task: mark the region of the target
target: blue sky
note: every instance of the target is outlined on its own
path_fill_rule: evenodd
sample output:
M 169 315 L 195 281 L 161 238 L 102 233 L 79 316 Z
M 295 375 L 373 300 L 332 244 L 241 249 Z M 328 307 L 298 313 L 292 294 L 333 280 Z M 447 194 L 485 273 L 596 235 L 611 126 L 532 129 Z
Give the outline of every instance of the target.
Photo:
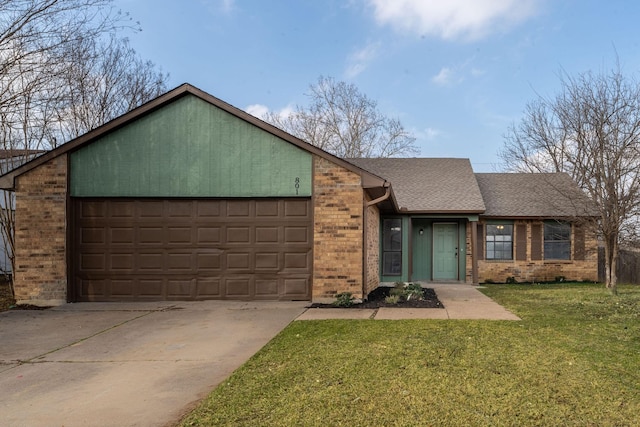
M 150 60 L 170 75 L 169 86 L 174 87 L 187 82 L 237 107 L 258 115 L 265 110 L 286 111 L 297 104 L 305 105 L 309 85 L 323 75 L 355 84 L 361 92 L 377 101 L 379 109 L 388 116 L 397 117 L 417 139 L 421 157 L 469 157 L 475 170 L 481 172 L 500 171 L 502 166 L 497 155 L 509 125 L 519 121 L 526 104 L 538 95 L 551 96 L 559 91 L 559 74 L 608 70 L 615 66 L 617 55 L 624 73 L 635 76 L 640 67 L 640 2 L 613 0 L 233 0 L 115 0 L 113 6 L 129 13 L 143 27 L 141 32 L 129 35 L 131 44 L 144 59 Z

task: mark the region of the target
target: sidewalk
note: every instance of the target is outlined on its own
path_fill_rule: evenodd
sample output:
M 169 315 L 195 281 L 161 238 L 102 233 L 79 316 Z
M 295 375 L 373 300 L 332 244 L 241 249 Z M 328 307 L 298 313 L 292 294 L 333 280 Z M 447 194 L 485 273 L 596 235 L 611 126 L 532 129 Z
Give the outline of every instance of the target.
M 391 320 L 414 319 L 459 319 L 482 320 L 521 320 L 520 318 L 479 291 L 477 286 L 462 284 L 436 284 L 430 283 L 425 286 L 434 289 L 439 300 L 444 305 L 444 309 L 438 308 L 396 308 L 384 307 L 376 309 L 313 308 L 309 308 L 295 320 L 357 319 L 380 319 Z

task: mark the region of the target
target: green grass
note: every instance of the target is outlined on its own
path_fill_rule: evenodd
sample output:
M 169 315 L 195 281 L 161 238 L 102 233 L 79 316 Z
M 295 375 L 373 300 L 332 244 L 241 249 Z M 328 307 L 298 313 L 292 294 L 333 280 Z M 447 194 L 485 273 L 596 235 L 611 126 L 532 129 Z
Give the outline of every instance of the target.
M 428 320 L 391 321 L 373 320 L 339 320 L 294 322 L 220 386 L 191 414 L 183 420 L 183 425 L 276 426 L 418 426 L 423 425 L 462 426 L 568 425 L 579 426 L 640 426 L 640 287 L 620 287 L 619 296 L 611 296 L 601 285 L 563 284 L 559 285 L 487 285 L 483 291 L 522 317 L 522 322 L 498 321 Z

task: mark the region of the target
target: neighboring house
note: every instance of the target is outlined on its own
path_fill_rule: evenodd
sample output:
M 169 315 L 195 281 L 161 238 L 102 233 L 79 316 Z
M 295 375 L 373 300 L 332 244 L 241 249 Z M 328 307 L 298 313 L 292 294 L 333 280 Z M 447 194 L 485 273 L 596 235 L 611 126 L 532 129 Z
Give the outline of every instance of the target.
M 184 85 L 0 177 L 0 188 L 16 191 L 16 258 L 15 287 L 17 300 L 34 304 L 54 304 L 69 301 L 111 301 L 241 299 L 327 300 L 344 291 L 362 298 L 383 282 L 415 280 L 477 283 L 486 280 L 502 281 L 512 276 L 520 280 L 543 280 L 563 276 L 567 279 L 596 279 L 595 239 L 574 225 L 568 225 L 585 212 L 537 211 L 511 211 L 493 200 L 491 186 L 501 184 L 502 174 L 474 174 L 467 159 L 339 159 L 191 86 Z M 553 240 L 543 237 L 548 223 Z M 575 184 L 570 193 L 581 195 Z
M 43 153 L 41 150 L 13 149 L 0 149 L 0 174 L 3 174 L 21 165 Z M 3 212 L 0 212 L 0 226 L 3 227 L 2 236 L 5 236 L 5 222 L 10 223 L 13 216 L 13 211 L 15 203 L 14 193 L 0 189 L 0 208 Z M 11 249 L 4 238 L 0 236 L 0 274 L 11 275 L 12 269 L 10 258 L 11 256 Z

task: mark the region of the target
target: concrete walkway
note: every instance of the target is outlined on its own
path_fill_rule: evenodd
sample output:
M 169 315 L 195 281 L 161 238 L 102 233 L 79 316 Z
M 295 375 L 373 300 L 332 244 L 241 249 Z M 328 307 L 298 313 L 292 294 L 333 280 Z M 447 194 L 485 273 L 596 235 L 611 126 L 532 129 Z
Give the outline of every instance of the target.
M 461 284 L 434 284 L 430 283 L 423 286 L 434 289 L 438 298 L 445 308 L 396 308 L 384 307 L 377 309 L 313 308 L 308 309 L 295 320 L 357 319 L 381 319 L 390 320 L 413 319 L 461 319 L 484 320 L 521 320 L 520 318 L 479 291 L 477 286 Z

